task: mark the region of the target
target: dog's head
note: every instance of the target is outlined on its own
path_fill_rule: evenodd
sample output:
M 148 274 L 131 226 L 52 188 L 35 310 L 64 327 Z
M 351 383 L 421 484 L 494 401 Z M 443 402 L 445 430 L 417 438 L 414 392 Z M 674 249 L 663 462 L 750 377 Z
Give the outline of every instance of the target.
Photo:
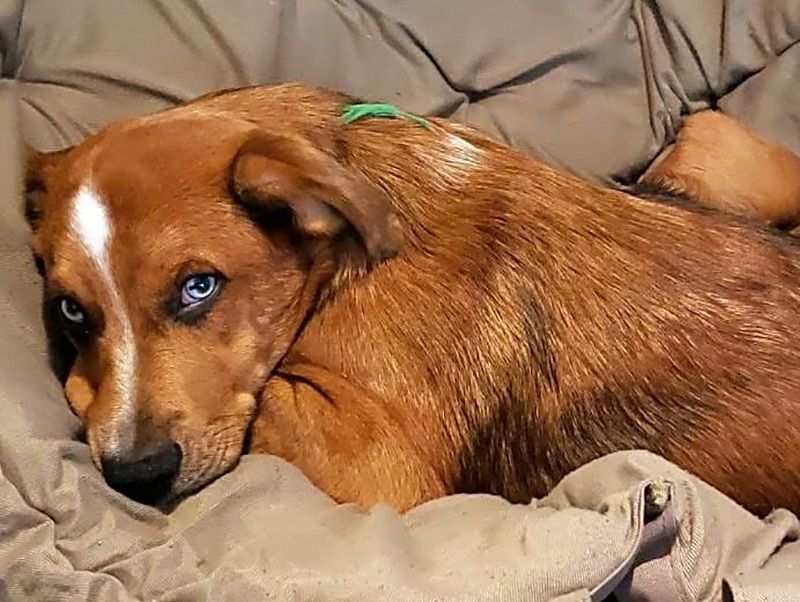
M 117 124 L 69 150 L 31 156 L 26 179 L 28 218 L 34 231 L 33 248 L 46 280 L 45 311 L 49 325 L 72 346 L 74 358 L 64 386 L 71 408 L 82 420 L 93 458 L 111 485 L 139 501 L 162 502 L 199 488 L 233 466 L 240 456 L 261 387 L 294 341 L 305 319 L 330 289 L 396 251 L 399 237 L 386 196 L 334 156 L 333 143 L 325 150 L 286 120 L 271 121 L 266 110 L 254 121 L 221 111 L 191 109 L 191 105 L 162 114 Z

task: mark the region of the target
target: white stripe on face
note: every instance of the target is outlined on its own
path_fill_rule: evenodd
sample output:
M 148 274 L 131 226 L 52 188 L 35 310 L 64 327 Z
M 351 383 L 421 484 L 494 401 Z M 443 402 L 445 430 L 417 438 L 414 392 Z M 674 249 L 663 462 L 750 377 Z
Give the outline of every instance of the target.
M 114 371 L 114 384 L 117 396 L 116 402 L 108 432 L 110 439 L 103 442 L 112 449 L 104 449 L 103 452 L 112 452 L 117 448 L 129 445 L 133 442 L 135 425 L 135 374 L 136 350 L 132 327 L 124 302 L 120 294 L 112 272 L 109 257 L 109 249 L 113 234 L 113 226 L 102 200 L 89 185 L 81 185 L 73 200 L 70 217 L 71 233 L 81 244 L 98 271 L 109 296 L 110 304 L 107 319 L 113 317 L 121 331 L 121 339 L 113 351 L 112 363 Z

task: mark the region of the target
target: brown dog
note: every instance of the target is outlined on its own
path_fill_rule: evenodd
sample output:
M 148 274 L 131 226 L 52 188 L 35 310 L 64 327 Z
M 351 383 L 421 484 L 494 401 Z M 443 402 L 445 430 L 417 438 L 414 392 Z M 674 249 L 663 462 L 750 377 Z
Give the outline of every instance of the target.
M 245 449 L 276 454 L 294 463 L 334 498 L 368 505 L 381 500 L 402 509 L 450 492 L 492 492 L 520 502 L 544 493 L 569 471 L 602 454 L 625 448 L 647 448 L 670 458 L 759 513 L 780 505 L 800 511 L 800 337 L 795 322 L 800 311 L 800 255 L 794 242 L 721 215 L 635 199 L 559 173 L 464 126 L 442 121 L 370 118 L 343 124 L 342 110 L 351 100 L 336 93 L 288 86 L 252 88 L 210 95 L 178 109 L 117 124 L 71 149 L 34 158 L 27 179 L 35 251 L 46 271 L 48 315 L 78 353 L 66 382 L 67 398 L 85 426 L 94 459 L 112 485 L 140 500 L 161 500 L 195 490 L 232 467 Z

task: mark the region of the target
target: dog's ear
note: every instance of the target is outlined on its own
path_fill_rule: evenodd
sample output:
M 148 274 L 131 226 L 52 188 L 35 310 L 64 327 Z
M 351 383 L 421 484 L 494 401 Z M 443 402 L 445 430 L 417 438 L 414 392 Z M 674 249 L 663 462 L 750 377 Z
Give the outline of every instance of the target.
M 26 146 L 24 161 L 24 206 L 25 216 L 34 233 L 38 230 L 42 214 L 44 201 L 46 197 L 46 187 L 44 174 L 47 162 L 60 155 L 66 151 L 58 151 L 51 153 L 43 153 Z M 75 348 L 66 336 L 61 328 L 55 324 L 52 312 L 42 303 L 41 307 L 43 323 L 45 328 L 48 360 L 51 368 L 61 383 L 65 383 L 76 356 Z M 40 276 L 45 277 L 45 268 L 42 259 L 33 246 L 35 266 Z
M 25 150 L 24 165 L 24 211 L 26 219 L 33 230 L 37 230 L 41 219 L 45 189 L 43 180 L 42 169 L 44 162 L 44 154 L 26 146 Z
M 33 231 L 36 232 L 40 223 L 46 195 L 45 173 L 54 160 L 64 155 L 69 149 L 46 153 L 38 151 L 26 145 L 25 149 L 24 166 L 24 209 L 25 217 Z
M 232 173 L 233 189 L 240 202 L 261 212 L 291 213 L 293 224 L 301 237 L 316 240 L 332 240 L 347 237 L 353 239 L 362 250 L 369 266 L 398 253 L 400 243 L 400 230 L 387 195 L 360 174 L 344 165 L 303 138 L 257 132 L 250 135 L 240 148 L 234 162 Z

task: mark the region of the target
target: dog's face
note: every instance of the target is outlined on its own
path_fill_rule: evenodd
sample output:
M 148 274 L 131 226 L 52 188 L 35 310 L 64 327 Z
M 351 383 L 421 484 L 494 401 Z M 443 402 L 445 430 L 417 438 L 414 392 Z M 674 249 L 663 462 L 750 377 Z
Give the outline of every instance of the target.
M 117 125 L 69 150 L 32 158 L 27 176 L 28 212 L 34 231 L 33 247 L 46 276 L 45 312 L 51 325 L 68 340 L 76 354 L 64 386 L 69 403 L 83 423 L 93 459 L 111 485 L 134 498 L 151 503 L 166 501 L 201 487 L 234 465 L 240 456 L 262 385 L 295 339 L 303 321 L 320 295 L 345 270 L 363 267 L 395 250 L 397 237 L 387 201 L 379 191 L 292 131 L 267 132 L 227 117 L 177 113 Z

